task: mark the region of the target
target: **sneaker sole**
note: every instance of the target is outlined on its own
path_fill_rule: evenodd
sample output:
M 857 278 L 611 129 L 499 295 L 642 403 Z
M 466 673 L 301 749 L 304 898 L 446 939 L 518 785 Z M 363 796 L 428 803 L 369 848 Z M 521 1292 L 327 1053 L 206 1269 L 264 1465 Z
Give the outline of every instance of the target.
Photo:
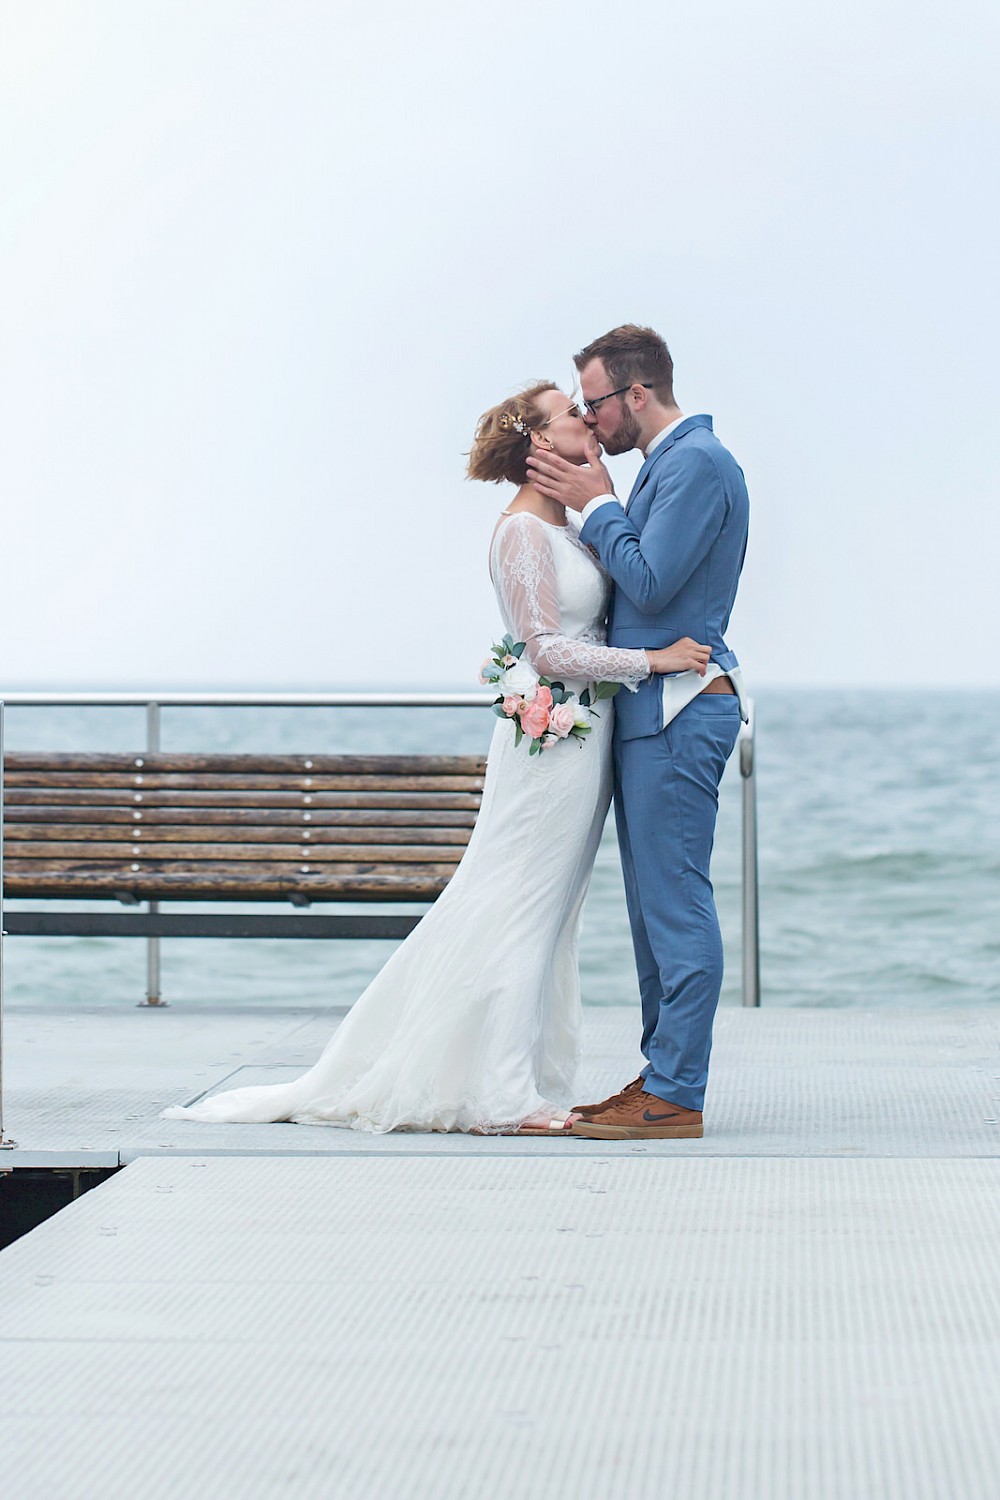
M 573 1126 L 572 1134 L 592 1139 L 607 1140 L 678 1139 L 699 1139 L 703 1137 L 703 1125 L 685 1125 L 647 1128 L 603 1126 L 586 1120 L 580 1120 Z

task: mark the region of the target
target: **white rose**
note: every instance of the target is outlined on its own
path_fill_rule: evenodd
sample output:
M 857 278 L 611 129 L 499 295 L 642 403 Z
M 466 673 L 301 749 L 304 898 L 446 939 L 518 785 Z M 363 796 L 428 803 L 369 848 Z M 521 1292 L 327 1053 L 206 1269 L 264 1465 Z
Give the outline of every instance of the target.
M 574 727 L 580 728 L 585 727 L 591 724 L 591 717 L 590 710 L 584 705 L 575 700 L 571 705 L 574 716 Z
M 515 665 L 509 668 L 502 674 L 498 686 L 500 692 L 504 695 L 517 694 L 529 702 L 533 700 L 537 691 L 537 677 L 531 668 L 519 660 Z

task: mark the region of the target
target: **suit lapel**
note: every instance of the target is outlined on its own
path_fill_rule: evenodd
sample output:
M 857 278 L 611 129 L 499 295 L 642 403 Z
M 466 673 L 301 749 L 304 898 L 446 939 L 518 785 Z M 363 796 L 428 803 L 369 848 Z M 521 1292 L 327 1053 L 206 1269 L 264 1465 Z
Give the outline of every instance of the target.
M 630 509 L 633 503 L 646 481 L 651 470 L 652 466 L 665 444 L 659 446 L 650 457 L 646 458 L 636 478 L 625 506 L 626 514 Z
M 709 415 L 695 415 L 684 420 L 661 442 L 645 460 L 636 478 L 625 507 L 626 514 L 630 510 L 634 501 L 645 485 L 654 467 L 663 456 L 674 446 L 675 442 L 695 427 L 706 426 L 711 430 L 713 421 Z

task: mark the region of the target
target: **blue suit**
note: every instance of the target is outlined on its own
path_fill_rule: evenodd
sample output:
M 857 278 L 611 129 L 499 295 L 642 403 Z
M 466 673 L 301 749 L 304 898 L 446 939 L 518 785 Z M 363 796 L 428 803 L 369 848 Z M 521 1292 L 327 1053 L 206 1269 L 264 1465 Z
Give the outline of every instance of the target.
M 652 1094 L 691 1109 L 703 1109 L 714 1016 L 722 983 L 722 946 L 709 871 L 721 776 L 740 729 L 740 708 L 735 694 L 699 694 L 664 727 L 662 677 L 652 676 L 633 694 L 621 690 L 615 700 L 616 818 L 642 1003 L 645 1088 Z M 594 547 L 615 585 L 608 635 L 611 646 L 665 648 L 685 635 L 711 647 L 711 658 L 725 673 L 739 666 L 724 640 L 746 549 L 749 503 L 743 471 L 713 433 L 710 416 L 686 417 L 652 452 L 639 472 L 625 512 L 612 502 L 598 507 L 582 526 L 581 540 Z

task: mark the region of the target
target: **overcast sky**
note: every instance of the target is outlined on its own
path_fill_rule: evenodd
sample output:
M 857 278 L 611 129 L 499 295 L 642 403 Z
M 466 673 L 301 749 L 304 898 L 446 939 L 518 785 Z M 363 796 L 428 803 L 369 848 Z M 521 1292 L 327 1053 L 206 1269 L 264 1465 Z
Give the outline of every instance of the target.
M 484 561 L 494 518 L 511 493 L 463 480 L 464 459 L 479 413 L 530 378 L 571 379 L 573 351 L 623 320 L 653 324 L 671 344 L 681 409 L 707 412 L 747 473 L 753 509 L 750 550 L 729 638 L 751 684 L 1000 683 L 995 421 L 1000 396 L 997 4 L 848 0 L 818 8 L 800 0 L 602 3 L 334 0 L 3 0 L 0 54 L 4 554 L 2 686 L 471 686 L 498 619 Z M 632 456 L 611 461 L 624 493 L 637 464 Z

